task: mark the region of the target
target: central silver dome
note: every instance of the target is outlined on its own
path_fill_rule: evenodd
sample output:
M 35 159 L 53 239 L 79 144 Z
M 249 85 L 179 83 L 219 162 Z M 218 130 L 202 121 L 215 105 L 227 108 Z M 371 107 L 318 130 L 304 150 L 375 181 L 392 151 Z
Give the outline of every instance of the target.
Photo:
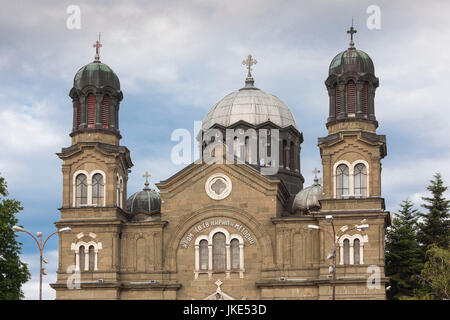
M 246 86 L 238 91 L 230 93 L 213 106 L 211 110 L 207 113 L 202 125 L 202 129 L 206 130 L 215 124 L 219 124 L 227 127 L 241 120 L 245 121 L 253 125 L 258 125 L 267 121 L 270 121 L 283 128 L 292 125 L 298 130 L 294 117 L 286 104 L 277 97 L 252 86 Z

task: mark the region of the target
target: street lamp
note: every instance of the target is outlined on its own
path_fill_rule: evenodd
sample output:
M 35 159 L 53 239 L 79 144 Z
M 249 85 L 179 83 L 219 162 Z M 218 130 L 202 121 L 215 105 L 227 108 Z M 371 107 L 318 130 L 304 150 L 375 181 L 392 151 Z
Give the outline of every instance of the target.
M 48 260 L 45 258 L 43 258 L 43 251 L 46 243 L 48 239 L 54 235 L 59 232 L 65 232 L 73 230 L 69 227 L 65 227 L 58 230 L 48 236 L 44 242 L 43 241 L 41 232 L 37 232 L 36 234 L 39 239 L 39 242 L 38 240 L 35 236 L 26 230 L 22 227 L 16 225 L 11 228 L 15 232 L 24 232 L 30 235 L 36 242 L 38 246 L 40 254 L 40 275 L 39 296 L 39 300 L 42 300 L 42 277 L 43 275 L 47 275 L 47 271 L 43 268 L 42 264 L 43 262 L 47 264 L 48 264 Z
M 327 230 L 320 227 L 316 225 L 308 225 L 308 230 L 317 230 L 319 229 L 324 231 L 332 238 L 333 244 L 333 253 L 328 254 L 327 259 L 332 259 L 332 266 L 329 267 L 329 273 L 332 273 L 332 300 L 335 300 L 336 276 L 336 250 L 337 244 L 340 238 L 347 232 L 355 229 L 359 231 L 368 229 L 369 225 L 365 223 L 366 219 L 361 220 L 362 225 L 356 225 L 351 228 L 345 225 L 339 230 L 341 233 L 337 238 L 336 235 L 335 227 L 333 222 L 334 220 L 332 215 L 326 215 L 325 218 L 326 221 L 331 224 L 333 232 L 332 234 Z

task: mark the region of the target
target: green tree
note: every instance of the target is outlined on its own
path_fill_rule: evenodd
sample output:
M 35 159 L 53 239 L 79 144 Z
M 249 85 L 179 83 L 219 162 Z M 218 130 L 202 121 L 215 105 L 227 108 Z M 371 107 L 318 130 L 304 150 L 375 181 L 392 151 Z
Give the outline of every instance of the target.
M 419 286 L 419 282 L 417 276 L 420 272 L 423 266 L 422 253 L 421 249 L 417 241 L 417 229 L 416 224 L 418 211 L 413 208 L 413 204 L 408 200 L 404 200 L 401 205 L 401 209 L 393 219 L 392 225 L 387 232 L 386 239 L 386 275 L 390 277 L 390 282 L 391 288 L 387 293 L 388 299 L 398 299 L 405 296 L 412 296 L 414 292 Z
M 422 287 L 415 291 L 414 297 L 407 300 L 450 300 L 450 251 L 446 249 L 440 248 L 432 244 L 426 253 L 427 260 L 419 277 Z
M 441 175 L 438 173 L 434 175 L 434 179 L 430 181 L 430 185 L 426 188 L 432 193 L 431 197 L 425 197 L 421 198 L 426 202 L 423 206 L 428 211 L 425 213 L 419 213 L 419 215 L 422 219 L 422 221 L 418 223 L 419 229 L 418 238 L 423 247 L 423 252 L 429 249 L 431 245 L 435 244 L 439 247 L 446 249 L 449 249 L 450 233 L 450 221 L 449 216 L 450 204 L 450 200 L 445 199 L 443 194 L 448 189 L 444 185 Z
M 18 219 L 14 215 L 23 209 L 17 200 L 4 198 L 8 195 L 6 180 L 0 176 L 0 263 L 0 300 L 11 299 L 18 299 L 23 298 L 23 293 L 21 290 L 21 285 L 30 279 L 30 274 L 26 264 L 21 262 L 19 256 L 22 244 L 17 241 L 12 227 L 18 223 Z

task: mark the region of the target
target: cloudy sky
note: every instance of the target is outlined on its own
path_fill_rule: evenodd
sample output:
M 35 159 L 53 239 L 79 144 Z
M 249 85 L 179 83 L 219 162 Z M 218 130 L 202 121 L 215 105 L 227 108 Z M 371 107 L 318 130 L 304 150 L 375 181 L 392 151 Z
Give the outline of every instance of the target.
M 112 68 L 119 77 L 124 95 L 120 111 L 121 143 L 129 148 L 135 165 L 129 179 L 129 193 L 133 193 L 143 187 L 142 173 L 149 170 L 152 184 L 167 178 L 182 168 L 170 162 L 170 152 L 176 142 L 171 141 L 171 133 L 179 127 L 193 132 L 194 121 L 201 121 L 209 109 L 225 95 L 243 86 L 246 72 L 241 62 L 250 52 L 258 61 L 253 73 L 258 87 L 279 97 L 290 107 L 305 140 L 302 146 L 302 171 L 308 185 L 312 182 L 312 169 L 322 166 L 316 138 L 326 135 L 325 123 L 328 110 L 328 98 L 324 84 L 331 59 L 349 45 L 347 31 L 353 15 L 358 32 L 355 36 L 356 47 L 372 56 L 380 83 L 375 99 L 376 114 L 379 124 L 378 133 L 387 135 L 388 156 L 383 160 L 382 189 L 388 211 L 395 212 L 401 200 L 409 198 L 419 206 L 429 180 L 435 172 L 441 172 L 446 182 L 450 181 L 449 76 L 450 60 L 449 21 L 450 2 L 446 1 L 279 1 L 258 0 L 106 1 L 17 1 L 3 3 L 0 15 L 0 173 L 7 179 L 10 195 L 22 202 L 24 209 L 18 216 L 20 223 L 33 232 L 42 231 L 46 236 L 55 230 L 53 223 L 59 219 L 62 191 L 61 160 L 54 154 L 70 144 L 72 105 L 68 96 L 76 70 L 94 59 L 93 45 L 99 31 L 102 35 L 101 60 Z M 31 238 L 20 234 L 19 238 L 23 243 L 23 260 L 29 264 L 34 278 L 23 287 L 27 300 L 38 297 L 38 251 Z M 54 299 L 55 293 L 47 284 L 56 280 L 57 242 L 56 237 L 48 242 L 46 250 L 50 262 L 44 282 L 44 299 Z M 369 30 L 367 9 L 371 4 L 380 7 L 380 29 Z M 66 22 L 71 15 L 70 4 L 80 7 L 80 29 L 69 29 Z

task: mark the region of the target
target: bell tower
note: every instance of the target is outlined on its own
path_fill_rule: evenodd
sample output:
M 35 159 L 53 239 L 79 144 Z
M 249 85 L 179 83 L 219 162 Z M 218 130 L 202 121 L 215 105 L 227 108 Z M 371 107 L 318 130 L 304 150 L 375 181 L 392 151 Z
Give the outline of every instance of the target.
M 385 299 L 385 286 L 388 280 L 385 276 L 384 263 L 385 229 L 390 223 L 390 215 L 385 209 L 385 203 L 381 193 L 381 161 L 386 155 L 386 136 L 377 134 L 378 123 L 375 116 L 374 96 L 380 80 L 375 76 L 374 65 L 370 57 L 364 52 L 355 48 L 353 37 L 356 31 L 352 26 L 348 32 L 350 36 L 349 48 L 335 56 L 329 67 L 329 75 L 325 82 L 329 98 L 329 116 L 326 123 L 329 135 L 318 139 L 323 169 L 323 197 L 320 201 L 321 206 L 320 215 L 334 222 L 336 229 L 336 243 L 324 236 L 323 240 L 325 252 L 333 252 L 334 244 L 336 249 L 336 295 L 338 299 L 352 297 L 352 292 L 360 292 L 370 299 Z M 322 278 L 328 276 L 329 262 L 322 258 L 321 263 Z M 323 222 L 320 227 L 329 228 L 329 223 Z M 372 285 L 372 278 L 378 285 Z
M 325 198 L 344 199 L 361 199 L 381 197 L 381 161 L 387 154 L 385 135 L 378 135 L 376 131 L 378 124 L 375 115 L 374 99 L 375 91 L 379 84 L 379 79 L 375 76 L 374 65 L 370 57 L 364 52 L 355 48 L 353 36 L 356 31 L 353 26 L 347 31 L 351 36 L 349 48 L 335 56 L 329 67 L 329 75 L 325 82 L 329 97 L 329 116 L 326 124 L 328 131 L 328 136 L 319 139 L 319 144 L 323 166 Z
M 75 75 L 73 87 L 69 93 L 73 107 L 73 124 L 71 134 L 71 146 L 61 150 L 57 155 L 62 160 L 63 186 L 63 197 L 60 220 L 55 223 L 58 227 L 69 226 L 73 231 L 66 234 L 60 234 L 58 274 L 57 283 L 51 286 L 57 291 L 57 299 L 78 298 L 74 292 L 81 290 L 68 290 L 66 283 L 72 272 L 79 272 L 82 289 L 88 283 L 97 289 L 104 287 L 104 283 L 117 284 L 120 262 L 120 245 L 121 225 L 127 221 L 126 205 L 127 183 L 129 169 L 133 166 L 128 149 L 120 144 L 121 135 L 119 129 L 119 106 L 123 97 L 118 77 L 110 67 L 100 61 L 99 50 L 101 46 L 100 39 L 93 45 L 96 50 L 95 60 L 81 68 Z M 106 299 L 114 298 L 114 290 L 107 289 L 102 297 Z

